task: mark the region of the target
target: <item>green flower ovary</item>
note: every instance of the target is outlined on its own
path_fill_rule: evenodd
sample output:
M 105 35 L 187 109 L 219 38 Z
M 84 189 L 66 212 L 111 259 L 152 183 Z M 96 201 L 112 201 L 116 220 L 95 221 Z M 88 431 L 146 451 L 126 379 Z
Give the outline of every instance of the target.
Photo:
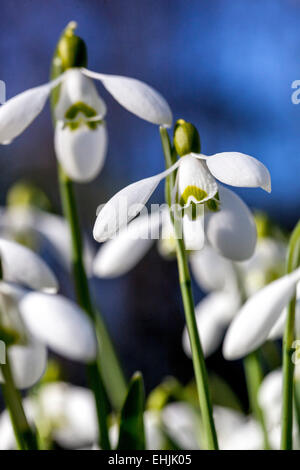
M 70 127 L 71 130 L 75 130 L 82 124 L 87 125 L 91 130 L 95 130 L 102 121 L 101 120 L 95 121 L 89 121 L 82 119 L 75 120 L 78 114 L 80 113 L 88 119 L 98 116 L 96 110 L 84 103 L 79 101 L 75 103 L 66 111 L 65 116 L 66 119 L 73 122 L 67 122 L 66 125 Z
M 188 204 L 189 198 L 193 197 L 197 202 L 200 202 L 207 197 L 207 193 L 203 190 L 194 185 L 190 185 L 185 188 L 185 189 L 180 198 L 179 202 L 181 206 L 186 206 L 184 205 Z

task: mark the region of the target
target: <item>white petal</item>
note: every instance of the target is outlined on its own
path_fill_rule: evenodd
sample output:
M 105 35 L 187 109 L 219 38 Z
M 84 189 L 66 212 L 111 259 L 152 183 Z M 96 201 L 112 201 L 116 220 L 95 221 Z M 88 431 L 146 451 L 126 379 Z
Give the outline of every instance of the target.
M 211 245 L 224 257 L 237 261 L 241 261 L 249 258 L 253 255 L 256 243 L 256 226 L 252 215 L 250 211 L 243 201 L 234 193 L 225 187 L 219 186 L 220 204 L 220 210 L 214 213 L 210 213 L 205 219 L 206 225 L 206 231 L 207 237 Z
M 63 78 L 63 75 L 57 79 L 44 85 L 30 89 L 10 99 L 0 107 L 0 143 L 5 144 L 9 143 L 26 129 L 42 110 L 51 91 Z
M 94 399 L 91 391 L 85 388 L 71 385 L 63 382 L 58 382 L 44 385 L 40 390 L 37 403 L 41 406 L 46 418 L 51 422 L 56 424 L 55 428 L 53 431 L 55 440 L 62 446 L 68 448 L 75 448 L 95 442 L 98 436 L 97 425 L 97 417 Z
M 107 148 L 107 132 L 105 123 L 97 125 L 97 129 L 90 129 L 87 125 L 82 123 L 77 129 L 71 130 L 69 126 L 65 126 L 62 121 L 57 123 L 55 131 L 55 149 L 57 157 L 67 175 L 73 180 L 79 182 L 87 182 L 92 180 L 99 174 L 104 164 Z
M 204 192 L 201 202 L 203 202 L 215 196 L 218 191 L 218 187 L 216 181 L 211 175 L 206 166 L 206 163 L 198 159 L 198 158 L 191 154 L 192 155 L 187 155 L 181 158 L 181 163 L 178 172 L 178 192 L 179 200 L 183 195 L 186 200 L 186 192 L 192 187 L 198 188 Z M 190 195 L 185 203 L 187 207 L 191 201 L 196 203 L 200 201 L 194 195 Z
M 191 214 L 193 210 L 192 206 L 184 209 L 183 222 L 183 230 L 184 242 L 186 250 L 200 250 L 203 248 L 205 239 L 204 234 L 204 206 L 201 204 L 197 204 L 196 208 L 197 212 L 197 218 L 194 220 L 192 220 Z
M 170 126 L 172 125 L 172 113 L 168 104 L 162 96 L 150 86 L 138 80 L 127 77 L 113 75 L 101 74 L 83 69 L 83 73 L 95 79 L 100 80 L 109 93 L 126 109 L 141 118 L 156 124 Z
M 93 232 L 94 238 L 100 242 L 105 241 L 112 237 L 123 227 L 140 213 L 146 203 L 158 185 L 160 181 L 173 171 L 180 165 L 181 161 L 180 160 L 167 170 L 159 174 L 136 182 L 124 188 L 112 197 L 105 205 L 99 213 L 96 220 Z
M 208 356 L 214 352 L 218 348 L 221 343 L 225 328 L 238 309 L 239 303 L 239 299 L 237 296 L 221 291 L 223 292 L 215 292 L 208 295 L 197 305 L 195 313 L 196 313 L 196 319 L 202 346 L 205 356 Z M 191 358 L 191 349 L 187 329 L 186 326 L 183 335 L 183 347 L 186 354 Z
M 271 178 L 268 169 L 258 160 L 253 157 L 237 152 L 223 152 L 211 156 L 207 158 L 206 163 L 213 176 L 223 183 L 238 187 L 260 187 L 269 192 L 271 192 Z
M 52 295 L 35 292 L 27 292 L 19 301 L 18 305 L 20 313 L 28 329 L 36 338 L 45 343 L 56 352 L 70 359 L 87 362 L 95 358 L 96 352 L 96 343 L 92 325 L 88 317 L 76 304 L 65 298 L 59 295 Z
M 168 404 L 163 408 L 161 416 L 163 425 L 167 433 L 171 438 L 179 447 L 180 449 L 199 450 L 199 441 L 198 437 L 199 433 L 199 418 L 193 407 L 186 402 L 178 402 Z
M 222 290 L 227 288 L 232 289 L 236 288 L 237 284 L 237 279 L 235 270 L 232 262 L 218 254 L 213 248 L 208 245 L 205 245 L 202 250 L 192 253 L 189 259 L 192 272 L 197 282 L 202 289 L 206 291 Z
M 79 118 L 92 121 L 102 119 L 106 113 L 106 105 L 99 95 L 95 86 L 92 80 L 83 75 L 79 69 L 74 68 L 66 71 L 59 93 L 59 100 L 55 108 L 55 115 L 57 120 L 68 121 L 66 117 L 66 113 L 72 105 L 79 103 L 83 103 L 93 109 L 97 114 L 91 118 L 81 113 L 74 118 L 75 122 Z
M 10 239 L 17 239 L 19 235 L 25 234 L 34 237 L 38 237 L 38 244 L 45 242 L 49 245 L 50 250 L 60 264 L 62 264 L 64 269 L 71 270 L 71 248 L 70 231 L 67 222 L 63 217 L 50 213 L 44 212 L 33 207 L 15 206 L 3 211 L 0 217 L 0 229 L 4 236 Z M 94 249 L 89 239 L 85 236 L 84 241 L 84 260 L 86 269 L 89 275 L 91 272 L 91 268 L 94 257 Z
M 264 379 L 259 389 L 258 398 L 259 404 L 264 412 L 264 416 L 266 420 L 268 428 L 271 429 L 275 426 L 280 425 L 281 421 L 282 395 L 282 382 L 283 378 L 281 369 L 276 369 L 267 375 Z
M 4 280 L 32 288 L 33 289 L 42 290 L 50 292 L 56 292 L 58 288 L 58 284 L 54 275 L 50 269 L 42 259 L 28 248 L 15 242 L 2 239 L 0 239 L 0 255 L 2 262 Z
M 285 308 L 276 322 L 272 328 L 268 336 L 268 339 L 273 340 L 275 340 L 283 337 L 285 329 L 286 320 L 287 312 L 287 308 Z M 298 300 L 296 304 L 295 328 L 296 337 L 299 337 L 298 336 L 300 332 L 300 301 Z
M 45 371 L 47 363 L 47 352 L 45 346 L 36 340 L 32 340 L 26 345 L 15 345 L 8 348 L 8 354 L 15 384 L 17 388 L 22 389 L 31 387 L 40 380 Z M 2 374 L 0 370 L 0 381 L 3 381 Z
M 104 278 L 112 278 L 123 275 L 133 268 L 143 257 L 150 248 L 154 241 L 151 237 L 151 232 L 157 231 L 160 225 L 160 213 L 149 215 L 148 214 L 140 215 L 127 226 L 121 230 L 115 238 L 106 242 L 99 250 L 94 262 L 94 274 L 99 277 Z
M 271 283 L 252 296 L 244 305 L 233 321 L 226 335 L 224 343 L 223 354 L 226 359 L 236 359 L 242 357 L 255 350 L 266 341 L 273 326 L 278 319 L 283 309 L 287 304 L 291 298 L 300 279 L 300 268 L 293 273 Z
M 273 273 L 280 274 L 284 273 L 285 260 L 287 247 L 285 243 L 267 237 L 265 238 L 258 238 L 256 248 L 253 256 L 248 260 L 238 264 L 240 270 L 243 278 L 244 287 L 248 298 L 261 288 L 265 286 L 269 281 L 270 272 Z

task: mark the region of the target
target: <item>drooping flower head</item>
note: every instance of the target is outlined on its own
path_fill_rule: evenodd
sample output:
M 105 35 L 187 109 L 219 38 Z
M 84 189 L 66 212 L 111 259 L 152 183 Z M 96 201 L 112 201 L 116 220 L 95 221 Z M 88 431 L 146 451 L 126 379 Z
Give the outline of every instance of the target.
M 104 163 L 107 145 L 107 134 L 105 121 L 106 105 L 98 93 L 92 79 L 99 80 L 110 94 L 126 109 L 141 118 L 154 124 L 170 126 L 172 122 L 172 113 L 165 99 L 151 87 L 138 80 L 126 77 L 92 72 L 86 69 L 87 61 L 86 47 L 82 39 L 74 34 L 76 23 L 71 22 L 64 31 L 58 43 L 53 60 L 52 79 L 49 83 L 26 91 L 7 101 L 0 109 L 0 143 L 5 144 L 9 143 L 26 129 L 42 110 L 48 98 L 52 92 L 53 117 L 56 123 L 55 134 L 55 148 L 57 157 L 67 175 L 73 180 L 81 182 L 89 181 L 96 177 Z
M 191 132 L 187 133 L 191 141 L 189 145 L 181 139 L 177 139 L 178 132 L 187 124 L 181 119 L 175 128 L 175 147 L 181 158 L 169 169 L 155 176 L 141 180 L 128 186 L 115 195 L 102 209 L 99 213 L 94 228 L 94 238 L 98 241 L 105 241 L 113 236 L 131 220 L 138 215 L 160 182 L 172 172 L 177 170 L 175 186 L 173 190 L 173 203 L 174 213 L 182 218 L 183 236 L 187 250 L 198 250 L 202 248 L 204 243 L 204 216 L 206 212 L 205 229 L 206 237 L 210 243 L 218 252 L 224 256 L 237 261 L 249 258 L 253 253 L 256 241 L 256 230 L 253 218 L 249 210 L 240 198 L 231 191 L 220 184 L 217 180 L 223 183 L 239 187 L 261 187 L 270 193 L 271 187 L 270 176 L 266 167 L 255 158 L 236 152 L 226 152 L 208 156 L 193 151 L 199 148 L 198 141 Z

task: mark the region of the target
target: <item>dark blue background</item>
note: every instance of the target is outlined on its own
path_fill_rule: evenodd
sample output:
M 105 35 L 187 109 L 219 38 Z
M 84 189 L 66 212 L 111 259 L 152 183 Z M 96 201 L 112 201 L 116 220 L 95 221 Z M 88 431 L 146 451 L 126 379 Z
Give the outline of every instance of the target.
M 203 153 L 209 154 L 229 150 L 244 152 L 257 157 L 267 165 L 271 173 L 273 190 L 271 196 L 261 190 L 238 190 L 251 206 L 268 210 L 277 221 L 291 227 L 299 218 L 300 198 L 299 174 L 300 170 L 300 107 L 291 103 L 291 83 L 300 77 L 300 2 L 296 0 L 111 0 L 11 1 L 1 3 L 0 52 L 0 79 L 6 81 L 8 98 L 27 88 L 47 81 L 50 61 L 59 33 L 71 19 L 79 23 L 78 34 L 86 40 L 89 54 L 89 67 L 93 70 L 136 77 L 154 86 L 166 97 L 176 117 L 192 121 L 200 131 Z M 156 383 L 161 376 L 169 372 L 187 375 L 191 373 L 180 350 L 180 331 L 184 320 L 177 314 L 180 307 L 179 294 L 169 303 L 177 283 L 175 265 L 166 265 L 153 250 L 136 270 L 121 280 L 100 282 L 97 292 L 102 298 L 108 320 L 130 371 L 138 367 L 142 368 L 150 385 Z M 82 216 L 88 231 L 92 227 L 96 207 L 123 186 L 135 180 L 161 171 L 164 165 L 157 128 L 127 113 L 99 86 L 99 90 L 108 105 L 107 119 L 110 138 L 110 145 L 105 169 L 93 184 L 79 187 L 78 194 Z M 0 197 L 4 203 L 6 190 L 12 182 L 21 177 L 30 178 L 43 186 L 50 195 L 55 206 L 59 209 L 50 116 L 48 108 L 28 130 L 9 147 L 1 147 Z M 156 203 L 163 199 L 163 187 L 154 196 Z

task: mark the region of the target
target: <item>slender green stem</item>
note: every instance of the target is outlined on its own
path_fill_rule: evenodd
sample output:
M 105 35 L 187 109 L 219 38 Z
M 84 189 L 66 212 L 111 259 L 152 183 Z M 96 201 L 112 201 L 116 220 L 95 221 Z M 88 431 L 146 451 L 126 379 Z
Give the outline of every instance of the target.
M 296 304 L 296 295 L 294 295 L 289 304 L 287 314 L 285 330 L 283 341 L 283 391 L 282 414 L 282 423 L 281 446 L 281 450 L 291 450 L 293 447 L 293 399 L 294 386 L 293 382 L 294 374 L 294 364 L 292 360 L 292 357 L 294 350 L 292 346 L 294 341 L 295 314 Z M 287 273 L 290 273 L 296 269 L 299 265 L 300 259 L 300 223 L 299 221 L 290 238 L 287 262 Z
M 21 450 L 36 450 L 38 449 L 36 437 L 27 420 L 23 407 L 20 393 L 15 387 L 11 370 L 8 357 L 7 356 L 5 364 L 1 365 L 1 369 L 5 383 L 2 384 L 2 389 L 4 398 L 11 420 L 17 444 L 18 448 Z
M 69 225 L 71 234 L 72 258 L 73 271 L 75 284 L 75 288 L 79 305 L 84 309 L 95 325 L 96 323 L 96 315 L 92 305 L 87 278 L 83 261 L 83 251 L 80 227 L 76 206 L 72 182 L 67 176 L 59 164 L 59 179 L 63 211 Z M 107 403 L 104 385 L 101 374 L 101 366 L 99 357 L 99 359 L 87 365 L 90 385 L 95 397 L 99 428 L 100 435 L 99 440 L 100 447 L 104 450 L 110 449 L 110 444 L 108 435 L 107 418 Z
M 296 302 L 296 297 L 294 296 L 290 303 L 289 302 L 285 331 L 283 341 L 283 394 L 282 419 L 281 450 L 291 450 L 293 447 L 293 388 L 294 364 L 292 360 L 292 357 L 294 350 L 292 346 L 294 339 L 295 310 Z
M 263 375 L 260 363 L 259 352 L 255 351 L 244 358 L 244 365 L 247 387 L 250 405 L 250 408 L 257 420 L 260 424 L 263 432 L 264 442 L 264 448 L 269 449 L 270 447 L 268 439 L 268 435 L 262 410 L 259 405 L 258 400 L 258 394 L 259 388 L 263 379 Z
M 184 243 L 181 237 L 175 234 L 177 259 L 179 275 L 179 279 L 186 320 L 191 345 L 192 355 L 201 413 L 206 440 L 206 445 L 208 449 L 214 450 L 218 450 L 218 442 L 213 418 L 212 407 L 208 382 L 207 372 L 199 335 L 195 316 L 194 305 L 190 276 Z M 168 133 L 165 128 L 161 127 L 160 132 L 166 167 L 169 168 L 174 162 L 172 155 Z M 166 199 L 169 206 L 171 206 L 171 192 L 174 185 L 174 173 L 167 178 L 166 185 Z M 171 210 L 170 215 L 173 222 L 174 222 Z M 176 224 L 173 225 L 176 233 Z

